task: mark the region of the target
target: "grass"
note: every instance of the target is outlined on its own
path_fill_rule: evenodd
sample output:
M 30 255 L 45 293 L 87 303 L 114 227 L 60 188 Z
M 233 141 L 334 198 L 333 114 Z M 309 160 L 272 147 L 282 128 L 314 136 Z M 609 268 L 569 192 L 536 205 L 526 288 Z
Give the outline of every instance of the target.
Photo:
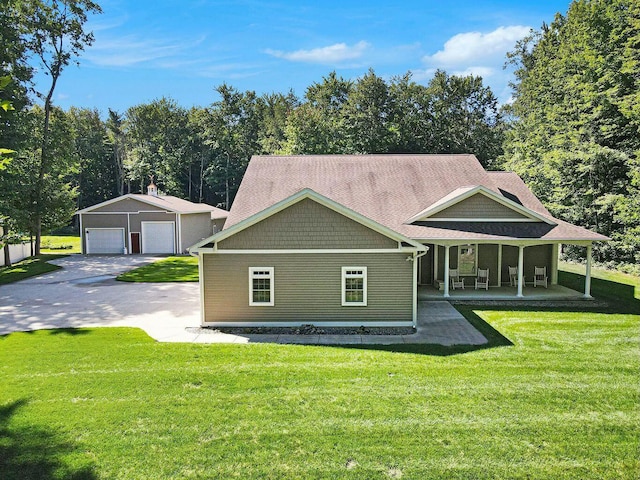
M 31 277 L 57 270 L 61 267 L 48 263 L 49 260 L 62 257 L 63 255 L 42 254 L 42 255 L 35 257 L 30 257 L 8 267 L 0 267 L 0 285 L 11 283 Z
M 596 296 L 603 296 L 609 298 L 635 299 L 640 300 L 640 277 L 616 271 L 608 270 L 600 268 L 592 268 L 592 294 Z M 562 270 L 559 273 L 559 281 L 570 288 L 580 291 L 584 291 L 584 278 L 585 266 L 573 263 L 562 262 L 558 267 Z
M 50 254 L 58 253 L 58 254 L 62 253 L 66 254 L 81 253 L 80 237 L 76 236 L 61 236 L 42 236 L 41 241 L 41 253 Z
M 177 257 L 169 257 L 124 273 L 117 277 L 117 280 L 131 282 L 196 282 L 199 280 L 198 269 L 198 258 L 189 256 L 179 256 Z
M 480 308 L 466 307 L 462 310 L 491 340 L 490 346 L 478 349 L 423 346 L 412 354 L 392 348 L 349 348 L 258 344 L 248 345 L 157 344 L 139 330 L 119 328 L 41 331 L 0 336 L 0 471 L 5 479 L 65 478 L 82 479 L 212 478 L 459 479 L 637 479 L 640 473 L 640 384 L 640 315 L 627 310 L 625 301 L 605 310 L 585 301 L 585 311 Z

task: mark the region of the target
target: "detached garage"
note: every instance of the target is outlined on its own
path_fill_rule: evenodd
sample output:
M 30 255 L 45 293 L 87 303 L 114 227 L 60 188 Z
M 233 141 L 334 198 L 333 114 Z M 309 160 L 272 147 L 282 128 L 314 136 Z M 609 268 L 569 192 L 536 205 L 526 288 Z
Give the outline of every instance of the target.
M 223 210 L 203 203 L 197 204 L 176 197 L 158 195 L 156 185 L 150 184 L 148 194 L 127 194 L 78 211 L 81 235 L 82 252 L 86 254 L 166 254 L 187 253 L 188 248 L 219 230 L 226 218 L 227 212 Z

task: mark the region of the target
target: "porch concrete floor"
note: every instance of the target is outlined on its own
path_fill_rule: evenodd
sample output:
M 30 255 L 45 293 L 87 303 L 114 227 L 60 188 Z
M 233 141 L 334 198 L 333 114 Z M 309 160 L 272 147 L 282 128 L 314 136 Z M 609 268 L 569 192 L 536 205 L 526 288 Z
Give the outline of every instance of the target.
M 547 288 L 541 287 L 525 286 L 523 289 L 523 297 L 517 297 L 517 288 L 504 286 L 502 287 L 491 287 L 487 290 L 483 289 L 475 290 L 471 284 L 463 289 L 449 290 L 450 300 L 502 300 L 525 301 L 534 301 L 547 300 L 551 301 L 566 300 L 578 300 L 585 299 L 584 294 L 560 285 L 551 285 Z M 435 300 L 444 300 L 444 292 L 432 286 L 423 286 L 418 287 L 418 297 L 419 301 Z

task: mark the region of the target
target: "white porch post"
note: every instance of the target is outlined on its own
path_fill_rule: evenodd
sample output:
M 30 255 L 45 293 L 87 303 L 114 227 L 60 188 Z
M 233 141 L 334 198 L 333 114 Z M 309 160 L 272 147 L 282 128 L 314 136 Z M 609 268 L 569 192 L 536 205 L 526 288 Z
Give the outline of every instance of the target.
M 437 279 L 438 281 L 438 264 L 439 260 L 438 256 L 439 246 L 434 244 L 433 248 L 434 250 L 433 258 L 434 258 L 433 273 L 433 277 L 434 287 L 436 284 Z
M 498 287 L 501 287 L 502 281 L 502 244 L 498 244 L 498 250 L 497 271 L 497 279 Z
M 523 287 L 524 277 L 523 273 L 524 253 L 524 246 L 519 244 L 518 267 L 518 280 L 517 293 L 517 297 L 523 297 Z
M 591 285 L 591 277 L 592 255 L 592 244 L 590 243 L 587 247 L 586 269 L 585 280 L 585 285 L 584 298 L 592 298 L 590 293 Z
M 414 252 L 412 257 L 413 265 L 413 275 L 414 279 L 413 290 L 413 296 L 412 319 L 412 324 L 415 329 L 417 325 L 417 312 L 418 290 L 418 276 L 419 272 L 418 263 L 420 261 L 420 257 L 418 257 L 417 252 Z
M 551 282 L 552 285 L 557 285 L 558 281 L 558 272 L 559 250 L 559 244 L 554 242 L 552 249 L 552 259 Z
M 445 253 L 444 276 L 444 297 L 447 298 L 450 296 L 449 291 L 449 283 L 450 281 L 449 276 L 450 254 L 450 245 L 445 245 Z

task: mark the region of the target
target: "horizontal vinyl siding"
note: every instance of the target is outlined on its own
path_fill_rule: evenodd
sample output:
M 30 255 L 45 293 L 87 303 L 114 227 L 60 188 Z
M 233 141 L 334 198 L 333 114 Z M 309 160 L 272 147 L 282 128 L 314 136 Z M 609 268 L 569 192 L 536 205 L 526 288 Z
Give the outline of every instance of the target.
M 430 218 L 474 218 L 478 219 L 483 218 L 520 219 L 526 218 L 523 215 L 481 194 L 475 194 L 469 198 L 457 203 L 442 211 L 430 216 Z
M 203 261 L 205 322 L 259 322 L 284 321 L 306 323 L 322 321 L 412 321 L 412 262 L 406 261 L 407 254 L 394 253 L 384 254 L 333 254 L 203 254 Z M 341 266 L 366 266 L 368 270 L 367 307 L 341 306 Z M 248 267 L 274 267 L 275 295 L 275 306 L 249 306 Z
M 184 251 L 189 247 L 213 234 L 212 228 L 211 215 L 208 213 L 184 214 L 179 216 L 181 223 L 182 247 Z
M 397 242 L 310 199 L 305 199 L 218 243 L 218 249 L 347 249 L 370 248 L 397 248 Z

